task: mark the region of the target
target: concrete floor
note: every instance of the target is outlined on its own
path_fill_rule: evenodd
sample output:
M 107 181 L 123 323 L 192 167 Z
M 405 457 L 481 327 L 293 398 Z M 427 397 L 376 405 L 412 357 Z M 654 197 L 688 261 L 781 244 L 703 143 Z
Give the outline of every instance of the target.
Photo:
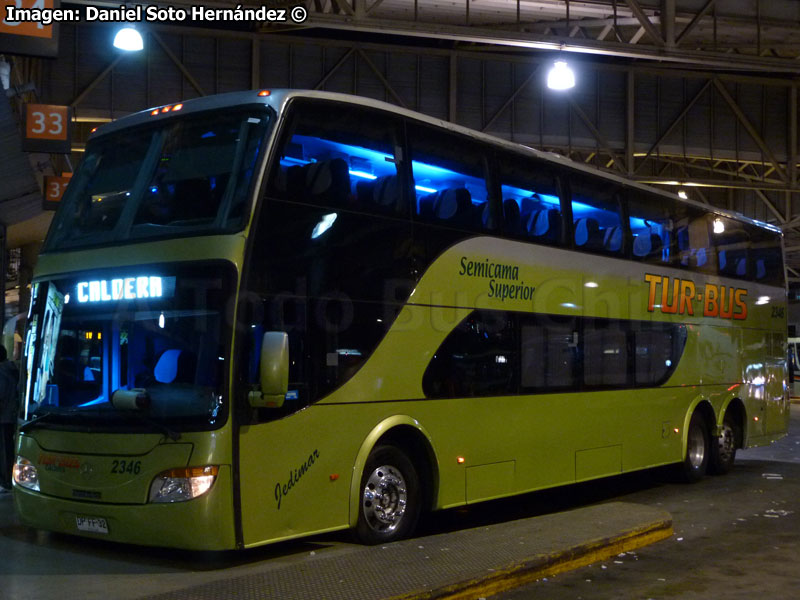
M 521 600 L 544 598 L 551 600 L 665 599 L 670 598 L 706 600 L 710 598 L 740 599 L 793 600 L 800 598 L 800 443 L 800 405 L 793 405 L 790 435 L 772 446 L 739 452 L 734 470 L 727 476 L 707 478 L 696 485 L 663 484 L 655 480 L 652 485 L 619 496 L 614 499 L 664 508 L 672 514 L 675 535 L 670 539 L 603 563 L 590 566 L 496 596 L 496 600 Z

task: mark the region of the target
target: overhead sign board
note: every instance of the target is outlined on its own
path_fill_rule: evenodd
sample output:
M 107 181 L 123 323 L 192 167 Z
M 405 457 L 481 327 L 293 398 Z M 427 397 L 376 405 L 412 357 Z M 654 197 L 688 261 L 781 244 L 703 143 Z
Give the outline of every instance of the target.
M 0 0 L 0 53 L 46 57 L 56 57 L 58 53 L 58 23 L 44 17 L 60 6 L 60 0 Z M 16 20 L 14 11 L 22 9 L 23 14 L 43 15 L 40 20 Z
M 43 210 L 56 210 L 60 203 L 64 193 L 71 178 L 71 174 L 59 176 L 44 176 L 45 189 Z
M 25 104 L 25 125 L 22 146 L 23 151 L 37 152 L 58 153 L 66 154 L 71 152 L 71 131 L 72 127 L 71 116 L 71 108 L 66 106 L 39 104 Z

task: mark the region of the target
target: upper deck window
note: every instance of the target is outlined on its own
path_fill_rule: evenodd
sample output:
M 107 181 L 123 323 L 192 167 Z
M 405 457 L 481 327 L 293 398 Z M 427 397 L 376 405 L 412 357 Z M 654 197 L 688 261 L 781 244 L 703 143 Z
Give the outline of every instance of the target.
M 236 231 L 244 225 L 250 185 L 258 169 L 260 153 L 271 118 L 268 112 L 251 109 L 190 115 L 133 129 L 120 130 L 90 142 L 84 159 L 68 189 L 45 244 L 44 252 L 119 243 L 143 238 L 166 237 Z

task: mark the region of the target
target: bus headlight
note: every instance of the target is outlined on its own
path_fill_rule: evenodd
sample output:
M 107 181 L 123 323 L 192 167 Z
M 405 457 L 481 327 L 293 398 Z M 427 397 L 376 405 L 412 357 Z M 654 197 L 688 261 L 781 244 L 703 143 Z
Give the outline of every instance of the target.
M 40 491 L 37 468 L 26 458 L 18 456 L 13 467 L 13 480 L 16 485 L 34 491 Z
M 150 488 L 149 501 L 155 503 L 168 503 L 186 501 L 201 496 L 210 490 L 218 474 L 219 466 L 205 466 L 174 469 L 160 473 L 153 481 Z

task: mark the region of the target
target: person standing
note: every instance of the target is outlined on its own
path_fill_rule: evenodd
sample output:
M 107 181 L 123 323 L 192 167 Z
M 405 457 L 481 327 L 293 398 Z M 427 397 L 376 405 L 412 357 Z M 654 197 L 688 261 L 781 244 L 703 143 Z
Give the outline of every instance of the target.
M 15 365 L 12 361 L 7 360 L 7 352 L 4 346 L 0 343 L 0 487 L 11 490 L 11 477 L 14 458 L 14 436 L 17 417 L 18 405 L 17 390 L 19 374 Z

